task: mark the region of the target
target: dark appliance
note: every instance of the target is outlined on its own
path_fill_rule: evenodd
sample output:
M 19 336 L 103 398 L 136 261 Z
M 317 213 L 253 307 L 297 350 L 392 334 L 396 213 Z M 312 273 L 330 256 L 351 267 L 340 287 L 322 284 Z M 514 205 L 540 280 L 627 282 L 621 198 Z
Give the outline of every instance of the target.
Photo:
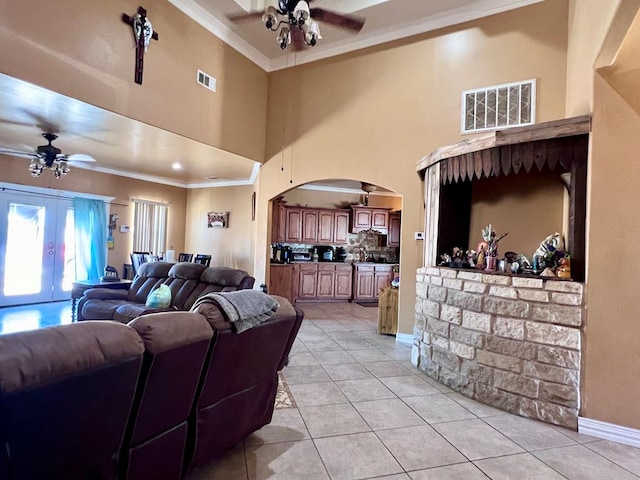
M 335 255 L 334 248 L 330 246 L 319 246 L 317 247 L 319 259 L 318 260 L 322 262 L 333 262 L 335 259 Z
M 346 261 L 347 253 L 344 247 L 337 247 L 335 251 L 335 261 L 340 262 L 344 262 Z
M 292 251 L 291 247 L 287 246 L 284 246 L 282 250 L 282 262 L 285 263 L 290 263 L 292 260 Z

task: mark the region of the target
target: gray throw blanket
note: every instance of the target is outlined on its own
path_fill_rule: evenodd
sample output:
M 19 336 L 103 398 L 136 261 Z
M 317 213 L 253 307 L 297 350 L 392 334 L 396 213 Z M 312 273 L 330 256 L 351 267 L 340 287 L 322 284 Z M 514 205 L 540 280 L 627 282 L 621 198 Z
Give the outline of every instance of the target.
M 264 322 L 276 312 L 280 305 L 277 301 L 268 295 L 258 290 L 239 290 L 230 292 L 210 293 L 202 296 L 195 301 L 191 310 L 195 311 L 198 306 L 207 303 L 217 304 L 231 323 L 235 333 L 240 333 L 260 324 Z

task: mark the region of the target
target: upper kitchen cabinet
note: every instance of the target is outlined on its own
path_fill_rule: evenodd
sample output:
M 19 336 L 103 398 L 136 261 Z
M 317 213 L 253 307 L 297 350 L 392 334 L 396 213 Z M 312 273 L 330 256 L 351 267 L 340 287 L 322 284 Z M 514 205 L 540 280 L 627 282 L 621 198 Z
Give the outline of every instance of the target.
M 389 227 L 389 208 L 378 208 L 351 206 L 353 212 L 351 232 L 354 233 L 358 233 L 366 231 L 375 231 L 373 232 L 388 235 Z
M 308 244 L 317 242 L 318 228 L 318 210 L 313 209 L 289 207 L 285 207 L 286 230 L 285 237 L 285 242 L 292 243 L 304 243 Z
M 303 227 L 303 208 L 297 208 L 285 207 L 285 241 L 292 243 L 302 243 Z
M 347 244 L 349 217 L 349 212 L 345 210 L 329 209 L 320 209 L 318 212 L 318 223 L 317 242 L 336 245 Z
M 318 238 L 318 210 L 312 209 L 302 209 L 302 243 L 316 243 Z
M 400 247 L 401 218 L 401 212 L 395 212 L 389 213 L 389 226 L 387 240 L 387 247 Z
M 273 200 L 272 207 L 272 220 L 271 243 L 281 243 L 285 242 L 286 236 L 286 215 L 285 206 L 282 201 L 282 197 Z

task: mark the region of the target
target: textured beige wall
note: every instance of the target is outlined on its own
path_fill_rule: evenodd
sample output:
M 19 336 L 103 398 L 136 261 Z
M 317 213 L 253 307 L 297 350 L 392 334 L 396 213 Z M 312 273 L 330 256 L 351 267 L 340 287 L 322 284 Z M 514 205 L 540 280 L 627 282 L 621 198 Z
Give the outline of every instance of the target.
M 261 170 L 258 197 L 259 219 L 255 271 L 258 278 L 265 274 L 268 237 L 259 233 L 268 229 L 268 200 L 292 187 L 319 179 L 336 178 L 359 180 L 383 186 L 403 196 L 401 271 L 403 282 L 400 293 L 399 331 L 409 335 L 413 330 L 415 294 L 415 269 L 423 264 L 423 242 L 414 240 L 413 233 L 424 229 L 424 214 L 422 186 L 415 171 L 417 160 L 436 148 L 460 140 L 460 100 L 461 90 L 533 78 L 538 78 L 538 122 L 564 118 L 568 2 L 554 0 L 405 40 L 270 74 L 266 150 L 266 163 Z
M 46 171 L 38 178 L 32 178 L 28 171 L 28 160 L 0 155 L 0 169 L 3 173 L 0 181 L 21 185 L 28 185 L 52 189 L 53 195 L 57 189 L 88 194 L 95 194 L 115 197 L 110 208 L 110 212 L 119 214 L 118 227 L 114 233 L 115 248 L 108 252 L 108 264 L 115 266 L 121 274 L 122 263 L 130 263 L 129 255 L 132 250 L 134 209 L 131 199 L 136 198 L 170 204 L 167 231 L 167 247 L 173 245 L 176 250 L 181 250 L 185 244 L 185 229 L 187 205 L 187 189 L 169 186 L 102 173 L 93 172 L 72 167 L 71 172 L 65 177 L 56 180 L 52 172 Z M 130 225 L 130 233 L 119 233 L 119 225 Z
M 152 41 L 145 56 L 143 85 L 134 84 L 135 46 L 132 28 L 121 20 L 122 13 L 134 15 L 140 4 L 137 0 L 86 1 L 82 0 L 21 0 L 0 2 L 0 71 L 4 73 L 120 114 L 259 161 L 263 159 L 266 110 L 267 76 L 265 72 L 182 13 L 166 0 L 149 0 L 144 4 L 154 28 L 159 34 L 159 41 Z M 217 77 L 217 93 L 213 93 L 195 83 L 197 68 Z
M 232 267 L 242 269 L 253 273 L 254 232 L 255 224 L 251 216 L 251 201 L 254 190 L 252 186 L 228 187 L 188 190 L 188 200 L 186 224 L 186 251 L 195 254 L 199 253 L 212 255 L 211 265 Z M 207 228 L 207 212 L 229 212 L 229 228 Z
M 634 256 L 640 236 L 640 224 L 637 220 L 638 214 L 640 171 L 637 166 L 640 149 L 640 115 L 601 77 L 596 75 L 591 164 L 591 205 L 589 221 L 588 281 L 587 292 L 588 315 L 585 339 L 586 343 L 586 354 L 584 358 L 582 416 L 633 428 L 640 429 L 640 385 L 636 380 L 640 374 L 640 352 L 638 345 L 640 338 L 640 305 L 637 300 L 640 281 L 640 270 L 635 266 Z M 640 91 L 640 73 L 633 75 L 636 91 Z
M 490 222 L 498 235 L 508 232 L 510 233 L 499 242 L 499 253 L 501 258 L 506 250 L 524 254 L 530 259 L 542 240 L 551 234 L 562 231 L 564 190 L 558 174 L 533 172 L 525 175 L 498 177 L 473 182 L 471 219 L 470 224 L 469 247 L 475 249 L 477 244 L 482 240 L 481 231 Z
M 614 15 L 622 0 L 569 0 L 569 39 L 567 51 L 567 80 L 566 113 L 567 117 L 590 114 L 592 109 L 593 83 L 593 71 L 595 63 Z

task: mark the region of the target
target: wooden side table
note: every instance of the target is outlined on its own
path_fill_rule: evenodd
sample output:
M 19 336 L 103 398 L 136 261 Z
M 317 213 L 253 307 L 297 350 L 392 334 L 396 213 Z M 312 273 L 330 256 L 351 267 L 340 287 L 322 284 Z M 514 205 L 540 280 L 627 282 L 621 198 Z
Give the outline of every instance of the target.
M 81 297 L 86 290 L 93 288 L 123 289 L 125 290 L 129 289 L 132 282 L 131 280 L 124 280 L 108 282 L 103 282 L 99 280 L 84 280 L 72 282 L 72 289 L 71 293 L 72 305 L 71 313 L 72 317 L 72 321 L 76 321 L 76 307 L 77 299 Z
M 398 288 L 387 287 L 382 289 L 381 290 L 379 295 L 378 312 L 378 323 L 377 334 L 387 334 L 396 335 L 398 327 Z

